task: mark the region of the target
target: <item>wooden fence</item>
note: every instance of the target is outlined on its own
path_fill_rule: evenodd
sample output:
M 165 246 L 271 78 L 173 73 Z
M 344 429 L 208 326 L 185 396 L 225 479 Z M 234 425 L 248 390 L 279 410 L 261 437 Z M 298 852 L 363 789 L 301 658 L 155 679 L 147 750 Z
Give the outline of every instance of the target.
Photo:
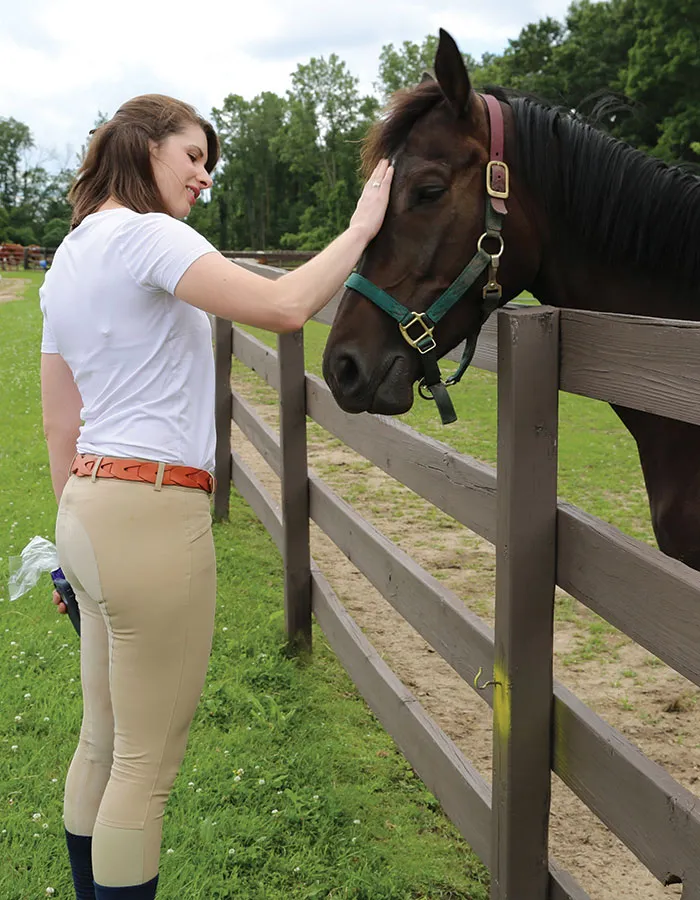
M 342 413 L 322 381 L 304 372 L 302 334 L 280 336 L 277 353 L 224 320 L 216 320 L 217 516 L 226 517 L 231 480 L 257 513 L 284 555 L 286 625 L 290 639 L 310 643 L 312 612 L 362 695 L 473 849 L 492 871 L 491 900 L 586 900 L 588 894 L 547 854 L 551 771 L 556 773 L 664 885 L 683 883 L 683 900 L 700 900 L 700 801 L 552 677 L 554 585 L 556 584 L 693 682 L 700 686 L 700 574 L 556 497 L 558 390 L 564 390 L 700 424 L 700 324 L 534 307 L 506 308 L 492 316 L 482 333 L 474 364 L 498 373 L 498 471 L 388 418 Z M 463 602 L 369 524 L 306 468 L 306 415 L 357 452 L 464 525 L 497 545 L 495 631 L 464 607 Z M 309 518 L 316 523 L 396 609 L 494 710 L 493 779 L 490 787 L 381 659 L 341 604 L 309 553 Z M 280 436 L 262 422 L 245 400 L 230 390 L 231 353 L 280 392 Z M 281 510 L 230 445 L 231 418 L 281 478 Z M 329 323 L 333 314 L 332 304 L 318 318 Z M 282 273 L 261 269 L 270 278 Z
M 50 267 L 55 252 L 54 248 L 44 248 L 34 245 L 25 247 L 19 244 L 5 243 L 0 243 L 0 270 L 41 269 Z

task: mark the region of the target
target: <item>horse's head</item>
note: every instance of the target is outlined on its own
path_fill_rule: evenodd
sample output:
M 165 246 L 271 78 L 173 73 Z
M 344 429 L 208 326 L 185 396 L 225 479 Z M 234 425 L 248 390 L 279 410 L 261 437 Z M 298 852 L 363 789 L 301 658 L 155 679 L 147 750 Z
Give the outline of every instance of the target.
M 477 253 L 480 236 L 491 230 L 487 216 L 487 169 L 491 156 L 491 126 L 485 101 L 473 91 L 461 54 L 452 38 L 442 30 L 435 61 L 436 80 L 425 79 L 419 86 L 395 95 L 386 117 L 373 126 L 362 153 L 369 171 L 381 157 L 392 158 L 395 168 L 390 203 L 383 226 L 362 259 L 355 285 L 344 292 L 324 353 L 323 372 L 338 404 L 348 412 L 403 413 L 413 405 L 413 383 L 423 376 L 421 334 L 434 322 L 415 322 L 406 328 L 408 338 L 419 338 L 419 348 L 413 347 L 397 325 L 400 313 L 393 318 L 368 297 L 374 285 L 412 312 L 426 313 L 457 277 L 479 252 L 483 263 L 469 287 L 439 320 L 433 335 L 439 357 L 466 338 L 474 342 L 489 310 L 515 296 L 530 283 L 538 268 L 539 249 L 533 226 L 528 223 L 521 194 L 512 180 L 500 237 L 486 239 Z M 495 273 L 484 259 L 491 259 L 504 245 L 496 280 L 504 288 L 500 297 L 491 292 L 489 304 L 485 305 L 483 288 Z M 500 104 L 505 114 L 505 161 L 513 156 L 513 131 L 506 104 Z M 504 193 L 504 167 L 499 167 L 496 193 Z

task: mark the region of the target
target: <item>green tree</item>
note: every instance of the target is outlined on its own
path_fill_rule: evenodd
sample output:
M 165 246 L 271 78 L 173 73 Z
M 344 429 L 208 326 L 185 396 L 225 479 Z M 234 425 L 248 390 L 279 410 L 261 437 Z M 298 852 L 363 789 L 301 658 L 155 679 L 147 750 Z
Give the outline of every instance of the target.
M 438 36 L 430 34 L 426 36 L 421 44 L 410 41 L 404 41 L 400 48 L 395 48 L 393 44 L 384 45 L 380 53 L 379 66 L 379 79 L 373 86 L 380 92 L 384 100 L 398 90 L 412 86 L 420 82 L 423 72 L 432 71 L 438 43 Z
M 0 203 L 7 209 L 14 207 L 18 202 L 22 184 L 22 154 L 35 145 L 28 125 L 11 118 L 0 118 Z
M 0 243 L 9 242 L 9 215 L 6 209 L 0 204 Z
M 697 161 L 698 157 L 692 146 L 700 133 L 700 5 L 697 0 L 634 0 L 634 25 L 637 37 L 630 51 L 626 85 L 627 95 L 638 104 L 638 112 L 628 127 L 630 138 L 639 145 L 668 161 L 680 160 Z
M 285 125 L 277 139 L 280 154 L 297 180 L 296 224 L 290 218 L 290 229 L 282 236 L 283 246 L 308 249 L 320 249 L 348 225 L 361 185 L 359 174 L 359 151 L 361 139 L 378 109 L 376 98 L 360 96 L 357 86 L 359 80 L 348 71 L 344 62 L 333 53 L 328 60 L 313 57 L 308 65 L 299 65 L 292 77 L 293 87 L 288 96 L 288 113 Z
M 374 83 L 375 89 L 380 93 L 383 103 L 387 101 L 390 95 L 401 89 L 412 87 L 420 82 L 424 72 L 432 72 L 439 38 L 435 35 L 428 34 L 421 44 L 411 41 L 404 41 L 399 49 L 392 44 L 384 45 L 380 53 L 378 81 Z M 470 54 L 463 54 L 467 67 L 472 75 L 478 70 L 477 63 Z
M 70 231 L 70 219 L 55 218 L 48 221 L 43 231 L 42 240 L 42 246 L 49 248 L 56 248 Z
M 477 85 L 494 84 L 537 95 L 556 102 L 561 100 L 561 80 L 557 74 L 554 58 L 557 49 L 564 39 L 565 26 L 548 16 L 536 23 L 529 24 L 522 29 L 518 38 L 509 40 L 508 45 L 503 54 L 497 57 L 490 56 L 482 60 L 482 69 L 476 73 L 474 81 Z
M 605 3 L 580 0 L 571 4 L 567 14 L 565 39 L 554 49 L 551 71 L 566 106 L 590 113 L 605 95 L 615 95 L 619 98 L 624 91 L 627 77 L 628 53 L 636 38 L 632 15 L 634 0 L 610 0 Z
M 212 209 L 209 214 L 212 226 L 216 218 L 219 231 L 219 245 L 223 248 L 243 249 L 247 247 L 258 249 L 277 245 L 281 234 L 280 219 L 284 222 L 284 215 L 287 167 L 280 157 L 275 139 L 283 125 L 287 107 L 286 101 L 273 93 L 265 92 L 249 102 L 239 95 L 229 95 L 221 108 L 213 110 L 213 117 L 222 143 L 222 159 L 215 177 L 213 197 L 217 213 Z

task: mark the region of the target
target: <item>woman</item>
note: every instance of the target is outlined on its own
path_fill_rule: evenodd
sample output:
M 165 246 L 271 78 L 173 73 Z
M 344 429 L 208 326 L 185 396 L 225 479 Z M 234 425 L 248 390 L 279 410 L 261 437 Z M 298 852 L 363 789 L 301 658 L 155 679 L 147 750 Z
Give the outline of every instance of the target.
M 185 752 L 188 730 L 203 687 L 212 637 L 215 602 L 215 561 L 209 508 L 214 456 L 214 376 L 209 313 L 277 332 L 296 331 L 335 294 L 383 222 L 393 171 L 383 160 L 365 187 L 347 230 L 309 263 L 273 282 L 237 267 L 181 220 L 210 185 L 219 150 L 215 130 L 187 104 L 158 94 L 130 100 L 95 133 L 70 195 L 74 211 L 72 231 L 59 248 L 41 291 L 44 330 L 42 342 L 42 401 L 52 480 L 59 507 L 56 536 L 62 567 L 76 593 L 81 615 L 81 665 L 84 711 L 79 744 L 68 773 L 65 791 L 65 828 L 77 898 L 155 898 L 164 805 Z M 57 594 L 53 596 L 60 611 L 66 611 Z

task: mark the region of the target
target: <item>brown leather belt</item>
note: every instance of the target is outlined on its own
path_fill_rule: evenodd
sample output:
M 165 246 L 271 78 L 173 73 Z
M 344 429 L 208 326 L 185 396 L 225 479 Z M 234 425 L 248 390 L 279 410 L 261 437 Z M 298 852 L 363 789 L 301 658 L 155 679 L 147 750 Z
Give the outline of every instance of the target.
M 98 456 L 87 454 L 77 454 L 71 463 L 70 472 L 78 476 L 86 476 L 116 479 L 154 484 L 157 490 L 164 486 L 177 486 L 201 489 L 208 493 L 213 493 L 215 486 L 215 480 L 211 474 L 205 470 L 192 467 L 140 460 Z

